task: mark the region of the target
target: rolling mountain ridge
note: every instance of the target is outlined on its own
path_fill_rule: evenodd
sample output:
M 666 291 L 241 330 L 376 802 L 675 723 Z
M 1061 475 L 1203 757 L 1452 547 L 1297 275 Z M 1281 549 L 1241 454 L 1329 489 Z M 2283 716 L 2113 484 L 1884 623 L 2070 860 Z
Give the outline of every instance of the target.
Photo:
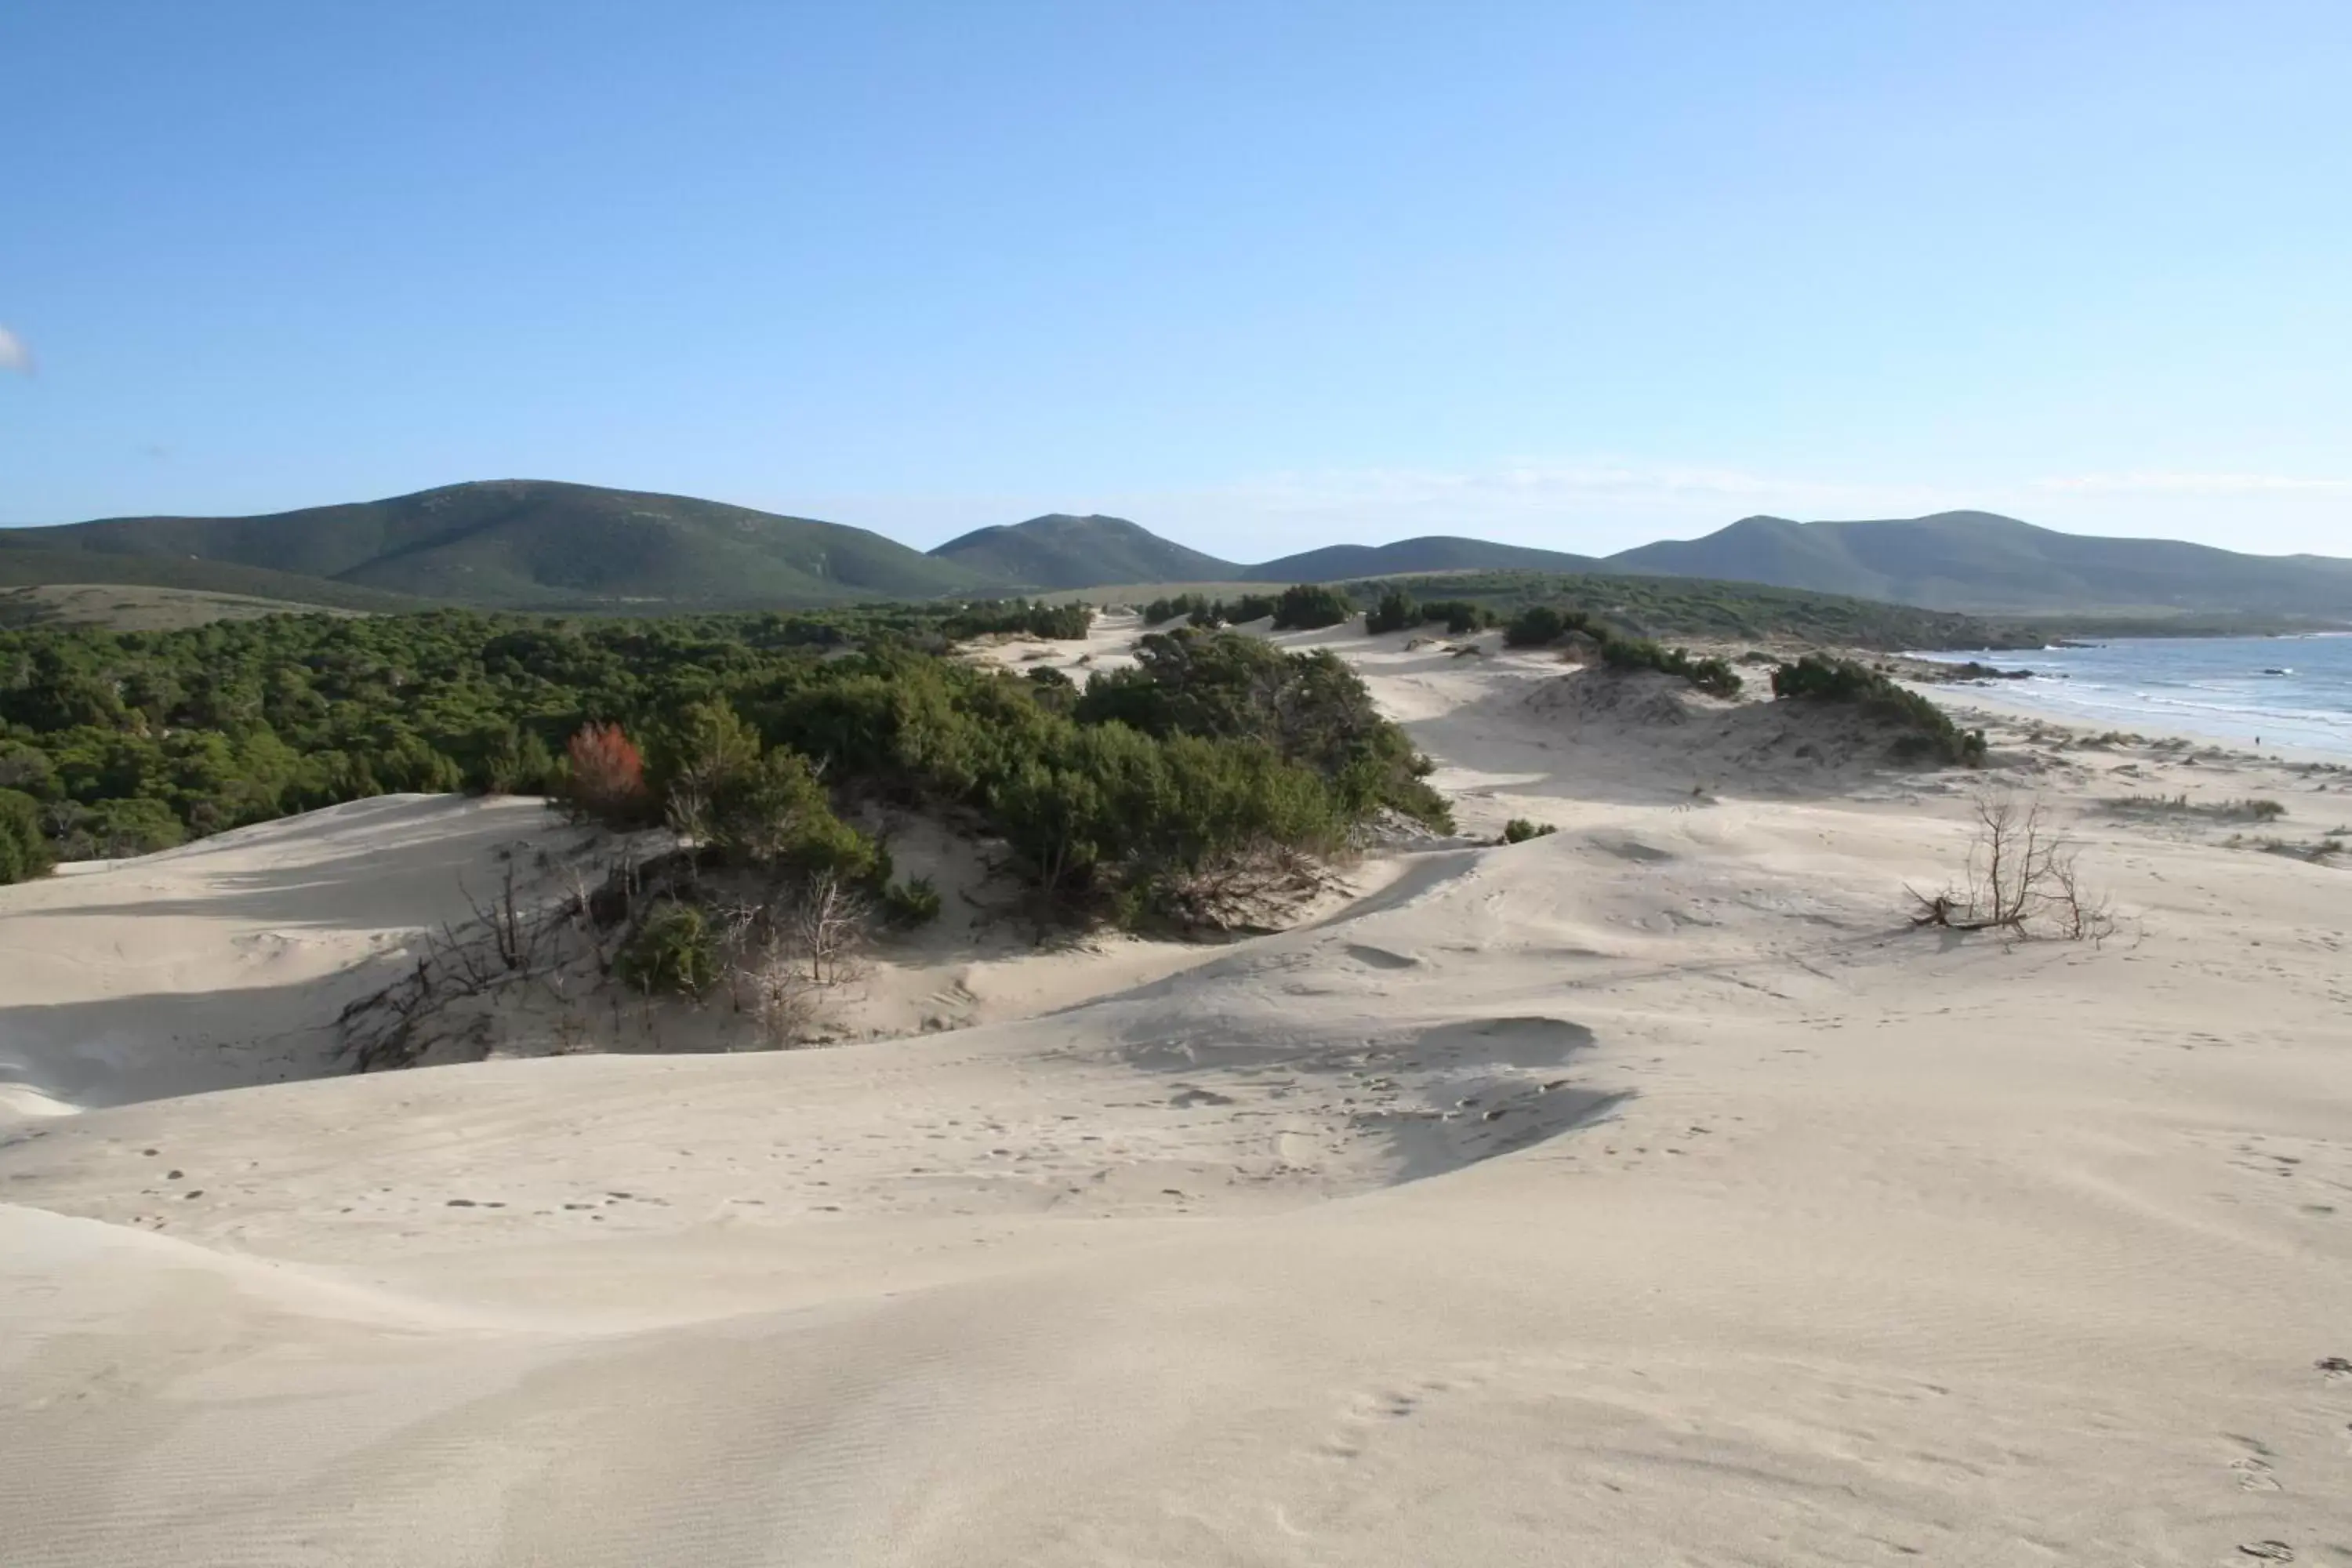
M 1561 573 L 1585 573 L 1601 569 L 1601 563 L 1592 557 L 1454 536 L 1422 536 L 1378 546 L 1336 545 L 1287 556 L 1258 565 L 1240 568 L 1244 580 L 1278 583 L 1325 582 L 1377 576 L 1452 572 L 1530 571 Z
M 1047 514 L 1015 524 L 983 527 L 934 548 L 929 554 L 1003 583 L 1038 589 L 1073 589 L 1105 584 L 1225 581 L 1245 569 L 1164 539 L 1127 520 L 1101 515 Z
M 1803 522 L 1765 515 L 1742 519 L 1702 538 L 1646 544 L 1603 559 L 1452 536 L 1425 536 L 1376 546 L 1337 544 L 1247 565 L 1192 550 L 1116 516 L 1053 514 L 969 532 L 925 553 L 862 529 L 689 498 L 532 479 L 465 483 L 380 500 L 246 518 L 138 517 L 0 531 L 0 585 L 117 583 L 242 594 L 358 609 L 395 609 L 436 602 L 505 609 L 609 611 L 813 606 L 854 600 L 982 597 L 1116 584 L 1327 582 L 1468 572 L 1707 578 L 1979 614 L 2193 612 L 2352 621 L 2352 561 L 2316 556 L 2258 557 L 2182 542 L 2073 536 L 1989 512 L 1952 511 L 1916 519 Z
M 920 598 L 986 589 L 984 578 L 864 530 L 695 499 L 547 481 L 503 480 L 466 483 L 381 500 L 243 518 L 149 517 L 0 531 L 0 577 L 12 549 L 39 551 L 85 581 L 154 581 L 152 575 L 109 578 L 108 571 L 157 573 L 163 563 L 188 563 L 187 581 L 235 567 L 426 600 L 517 609 L 818 605 L 864 598 Z M 242 578 L 219 586 L 258 592 Z
M 2021 612 L 2080 609 L 2217 611 L 2333 617 L 2352 616 L 2352 561 L 2308 555 L 2279 557 L 2249 555 L 2184 542 L 2066 534 L 1990 512 L 1951 511 L 1916 519 L 1803 522 L 1769 516 L 1747 517 L 1699 540 L 1653 543 L 1610 556 L 1605 570 L 1748 582 L 1960 611 Z

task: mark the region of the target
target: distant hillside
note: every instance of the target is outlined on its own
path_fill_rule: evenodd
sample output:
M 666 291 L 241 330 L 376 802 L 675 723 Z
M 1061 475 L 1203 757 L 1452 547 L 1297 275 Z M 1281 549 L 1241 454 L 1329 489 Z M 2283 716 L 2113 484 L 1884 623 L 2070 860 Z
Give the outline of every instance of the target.
M 308 613 L 348 616 L 352 611 L 278 599 L 178 588 L 118 584 L 53 584 L 0 587 L 0 629 L 36 626 L 95 626 L 117 631 L 173 630 L 225 620 L 240 620 L 272 615 Z
M 256 517 L 119 519 L 35 530 L 0 531 L 0 582 L 140 582 L 326 603 L 316 584 L 486 607 L 571 609 L 816 605 L 866 598 L 913 599 L 994 587 L 977 574 L 862 530 L 704 500 L 545 481 L 515 480 L 465 483 L 393 499 Z M 9 573 L 10 549 L 48 555 L 37 576 Z M 226 578 L 222 572 L 266 570 L 274 584 Z
M 1942 610 L 2016 616 L 2129 617 L 2135 624 L 2352 622 L 2352 559 L 2250 556 L 2181 542 L 2072 536 L 1987 512 L 1957 511 L 1908 520 L 1811 522 L 1751 516 L 1698 540 L 1650 543 L 1605 559 L 1450 536 L 1424 536 L 1377 546 L 1339 544 L 1244 566 L 1177 544 L 1118 517 L 1054 514 L 971 531 L 925 554 L 865 530 L 696 499 L 546 481 L 511 480 L 460 484 L 388 500 L 242 518 L 148 517 L 0 531 L 0 585 L 118 584 L 254 597 L 343 610 L 392 611 L 436 603 L 562 613 L 809 607 L 855 601 L 908 601 L 1161 584 L 1331 583 L 1444 574 L 1642 574 L 1759 584 Z
M 423 601 L 401 595 L 280 571 L 180 555 L 129 555 L 79 548 L 63 529 L 0 529 L 0 588 L 94 584 L 110 584 L 249 597 L 283 602 L 290 607 L 393 612 L 426 607 Z
M 1423 536 L 1379 546 L 1335 545 L 1286 556 L 1259 565 L 1240 568 L 1244 580 L 1286 583 L 1318 583 L 1416 573 L 1526 571 L 1571 573 L 1597 570 L 1601 564 L 1591 557 L 1451 536 Z
M 929 555 L 1013 586 L 1035 589 L 1066 589 L 1111 584 L 1181 582 L 1234 579 L 1242 568 L 1161 538 L 1126 519 L 1099 515 L 1056 514 L 977 530 L 933 549 Z
M 1177 544 L 1121 518 L 1053 514 L 1017 524 L 981 529 L 936 548 L 929 553 L 1017 586 L 1055 591 L 1099 585 L 1233 582 L 1316 583 L 1397 574 L 1465 571 L 1590 571 L 1600 564 L 1589 557 L 1456 537 L 1429 536 L 1377 546 L 1336 544 L 1255 565 L 1235 564 Z
M 2352 561 L 2314 556 L 2257 557 L 2181 542 L 2069 535 L 1990 513 L 1957 510 L 1916 519 L 1803 523 L 1765 516 L 1747 518 L 1698 540 L 1649 544 L 1608 558 L 1606 570 L 1738 581 L 1855 595 L 1933 608 L 1981 612 L 2183 611 L 2352 617 Z

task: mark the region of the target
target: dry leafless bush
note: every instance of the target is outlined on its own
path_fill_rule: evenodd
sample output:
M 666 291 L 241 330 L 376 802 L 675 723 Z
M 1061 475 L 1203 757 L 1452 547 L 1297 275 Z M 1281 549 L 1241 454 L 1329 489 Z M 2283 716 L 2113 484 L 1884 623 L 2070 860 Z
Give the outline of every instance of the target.
M 1962 881 L 1931 895 L 1906 887 L 1916 905 L 1912 926 L 1967 931 L 1996 931 L 2013 939 L 2049 939 L 2100 942 L 2115 932 L 2116 923 L 2108 898 L 2086 887 L 2078 867 L 2080 847 L 2052 823 L 2043 801 L 1990 790 L 1974 798 L 1977 825 Z
M 873 910 L 863 892 L 830 874 L 821 874 L 763 900 L 729 904 L 720 913 L 728 982 L 738 1009 L 751 1020 L 764 1044 L 784 1049 L 808 1042 L 822 1024 L 830 994 L 865 973 L 863 950 Z
M 1336 873 L 1321 858 L 1285 846 L 1268 843 L 1253 846 L 1164 879 L 1155 890 L 1158 917 L 1180 930 L 1230 934 L 1259 932 L 1281 928 L 1300 905 L 1341 884 Z

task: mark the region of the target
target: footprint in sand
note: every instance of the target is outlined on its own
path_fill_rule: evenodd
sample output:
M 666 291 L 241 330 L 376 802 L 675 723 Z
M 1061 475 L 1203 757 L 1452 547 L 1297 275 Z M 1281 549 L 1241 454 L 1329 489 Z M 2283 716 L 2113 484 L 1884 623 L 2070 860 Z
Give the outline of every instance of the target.
M 2248 1439 L 2238 1439 L 2250 1452 L 2232 1461 L 2229 1468 L 2235 1477 L 2239 1489 L 2252 1492 L 2271 1492 L 2284 1489 L 2269 1460 L 2270 1450 L 2264 1446 Z

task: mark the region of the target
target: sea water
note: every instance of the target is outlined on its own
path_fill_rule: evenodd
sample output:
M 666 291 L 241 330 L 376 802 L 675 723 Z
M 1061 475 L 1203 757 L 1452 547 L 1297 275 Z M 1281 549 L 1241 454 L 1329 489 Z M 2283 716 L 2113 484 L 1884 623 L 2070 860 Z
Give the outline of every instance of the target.
M 2352 633 L 2288 637 L 2129 639 L 2026 652 L 1934 653 L 1919 657 L 1948 661 L 1979 660 L 2006 668 L 2029 668 L 2032 678 L 1995 682 L 2001 695 L 2062 720 L 2105 730 L 2171 730 L 2231 742 L 2352 756 Z

